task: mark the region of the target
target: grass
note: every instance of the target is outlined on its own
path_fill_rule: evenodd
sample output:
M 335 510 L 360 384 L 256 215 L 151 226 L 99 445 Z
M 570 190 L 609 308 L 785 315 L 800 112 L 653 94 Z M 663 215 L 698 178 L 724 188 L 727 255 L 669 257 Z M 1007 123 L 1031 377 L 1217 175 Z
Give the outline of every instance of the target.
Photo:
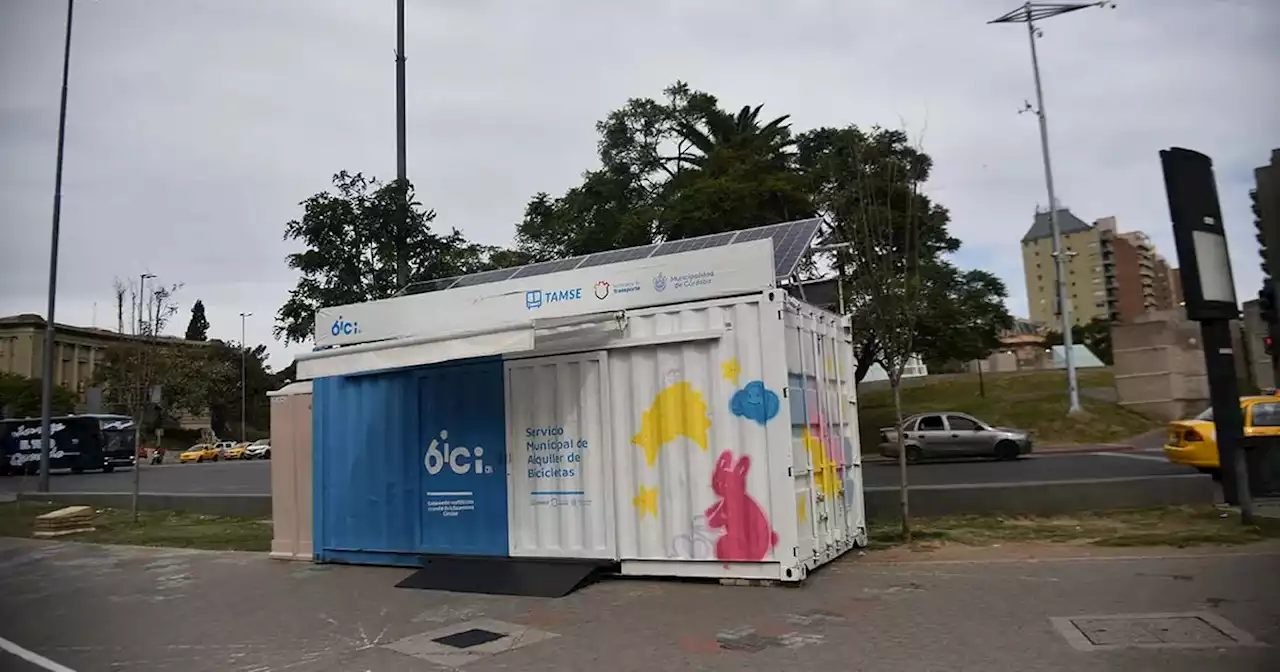
M 1237 513 L 1213 507 L 1179 507 L 1082 513 L 1069 516 L 959 516 L 913 520 L 913 548 L 927 548 L 943 544 L 978 546 L 1012 542 L 1071 542 L 1108 547 L 1165 546 L 1182 548 L 1191 546 L 1247 544 L 1280 537 L 1280 523 L 1272 519 L 1260 519 L 1257 525 L 1247 526 L 1241 524 Z M 904 545 L 898 521 L 874 521 L 869 531 L 871 548 L 882 549 Z
M 114 509 L 99 509 L 94 522 L 95 531 L 64 536 L 61 540 L 96 543 L 220 550 L 269 551 L 273 531 L 270 525 L 256 519 L 202 515 L 172 511 L 140 511 L 138 523 L 134 523 L 130 511 Z M 59 509 L 65 505 L 30 502 L 0 504 L 0 536 L 32 538 L 35 516 Z
M 1081 402 L 1087 414 L 1069 418 L 1065 371 L 1053 371 L 995 374 L 983 374 L 985 396 L 981 395 L 978 375 L 968 374 L 903 382 L 902 395 L 904 416 L 926 411 L 957 411 L 971 414 L 991 424 L 1027 430 L 1037 444 L 1106 443 L 1121 441 L 1161 426 L 1160 422 L 1124 408 L 1115 403 L 1090 397 L 1089 389 L 1114 389 L 1113 373 L 1107 370 L 1079 370 L 1079 387 L 1082 391 Z M 879 441 L 879 428 L 896 424 L 892 392 L 886 384 L 862 385 L 859 390 L 859 422 L 863 451 L 874 452 Z

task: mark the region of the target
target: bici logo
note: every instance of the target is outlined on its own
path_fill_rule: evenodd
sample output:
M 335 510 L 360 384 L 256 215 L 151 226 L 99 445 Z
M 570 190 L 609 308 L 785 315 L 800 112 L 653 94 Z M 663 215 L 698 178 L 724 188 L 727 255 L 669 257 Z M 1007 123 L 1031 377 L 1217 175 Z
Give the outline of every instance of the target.
M 359 334 L 358 322 L 344 321 L 342 316 L 339 315 L 331 327 L 331 335 L 336 336 Z
M 491 466 L 482 463 L 483 448 L 479 446 L 470 449 L 464 446 L 450 446 L 448 442 L 448 429 L 440 431 L 438 439 L 433 439 L 428 447 L 424 457 L 424 466 L 429 475 L 439 475 L 447 464 L 454 474 L 462 475 L 471 473 L 482 474 L 491 474 L 493 470 Z

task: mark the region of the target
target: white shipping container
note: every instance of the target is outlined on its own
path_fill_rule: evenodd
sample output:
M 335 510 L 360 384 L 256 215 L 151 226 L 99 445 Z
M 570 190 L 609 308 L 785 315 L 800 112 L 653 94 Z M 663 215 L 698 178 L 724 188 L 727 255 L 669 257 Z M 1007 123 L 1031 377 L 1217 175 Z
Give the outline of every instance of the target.
M 836 316 L 793 300 L 779 289 L 745 296 L 628 311 L 624 327 L 602 337 L 586 352 L 515 357 L 506 363 L 510 555 L 515 556 L 619 559 L 623 574 L 802 580 L 809 570 L 866 541 L 852 369 L 852 346 Z

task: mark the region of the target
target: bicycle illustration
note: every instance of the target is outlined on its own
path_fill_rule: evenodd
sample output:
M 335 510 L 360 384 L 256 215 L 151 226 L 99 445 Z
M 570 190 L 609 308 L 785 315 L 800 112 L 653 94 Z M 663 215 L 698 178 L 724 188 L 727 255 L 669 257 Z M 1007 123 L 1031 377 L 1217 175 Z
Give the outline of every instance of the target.
M 675 558 L 701 560 L 714 559 L 716 544 L 721 533 L 714 531 L 707 525 L 706 515 L 697 515 L 691 519 L 690 533 L 677 535 L 672 540 L 669 550 L 669 557 Z

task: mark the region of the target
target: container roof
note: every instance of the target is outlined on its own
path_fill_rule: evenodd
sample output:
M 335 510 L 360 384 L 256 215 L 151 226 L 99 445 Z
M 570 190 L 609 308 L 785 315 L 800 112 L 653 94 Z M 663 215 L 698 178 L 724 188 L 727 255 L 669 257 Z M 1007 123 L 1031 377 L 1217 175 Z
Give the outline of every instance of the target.
M 499 269 L 461 276 L 410 284 L 402 290 L 401 294 L 417 294 L 491 283 L 577 269 L 662 256 L 769 238 L 773 240 L 774 270 L 776 280 L 789 278 L 795 271 L 822 222 L 818 217 L 790 222 L 602 252 L 511 268 Z

